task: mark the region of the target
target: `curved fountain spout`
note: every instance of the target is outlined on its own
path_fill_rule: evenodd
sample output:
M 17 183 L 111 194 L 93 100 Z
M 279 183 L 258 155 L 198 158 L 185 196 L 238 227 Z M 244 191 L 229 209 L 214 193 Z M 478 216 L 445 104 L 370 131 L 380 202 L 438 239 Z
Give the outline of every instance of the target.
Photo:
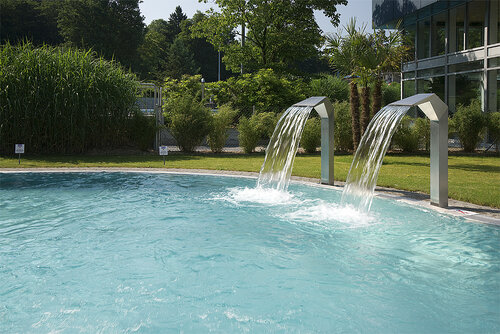
M 309 107 L 317 111 L 321 119 L 321 183 L 332 185 L 334 184 L 334 110 L 333 106 L 328 98 L 323 96 L 311 97 L 293 105 L 293 107 Z
M 430 120 L 430 130 L 431 134 L 430 143 L 430 198 L 431 204 L 443 207 L 448 207 L 448 107 L 436 94 L 418 94 L 389 104 L 393 106 L 405 106 L 409 107 L 418 106 Z

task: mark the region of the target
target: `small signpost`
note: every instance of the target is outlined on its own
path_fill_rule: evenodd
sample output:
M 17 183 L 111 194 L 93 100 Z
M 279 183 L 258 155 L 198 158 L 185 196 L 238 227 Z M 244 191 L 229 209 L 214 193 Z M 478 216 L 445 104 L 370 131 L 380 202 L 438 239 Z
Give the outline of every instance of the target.
M 165 156 L 168 155 L 168 146 L 159 146 L 159 155 L 163 156 L 163 163 L 165 166 Z
M 20 163 L 21 154 L 23 154 L 25 153 L 25 144 L 15 144 L 15 153 L 18 154 L 19 154 L 19 165 Z

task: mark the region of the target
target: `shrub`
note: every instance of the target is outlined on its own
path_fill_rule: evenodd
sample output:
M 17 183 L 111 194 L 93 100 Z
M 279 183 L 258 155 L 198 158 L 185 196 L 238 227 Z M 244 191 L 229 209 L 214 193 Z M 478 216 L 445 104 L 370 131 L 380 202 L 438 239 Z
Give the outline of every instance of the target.
M 338 102 L 333 104 L 335 117 L 335 126 L 334 141 L 335 149 L 341 151 L 348 151 L 353 149 L 352 124 L 352 120 L 350 112 L 350 107 L 349 102 L 345 101 L 343 102 Z
M 453 117 L 453 127 L 465 152 L 473 152 L 477 146 L 482 140 L 482 138 L 486 124 L 486 117 L 481 110 L 481 102 L 478 100 L 474 100 L 468 105 L 458 105 L 457 110 Z
M 307 153 L 312 153 L 316 152 L 316 148 L 321 145 L 321 120 L 316 117 L 308 119 L 306 123 L 302 134 L 301 141 L 301 147 L 303 147 Z
M 254 114 L 249 118 L 244 116 L 240 118 L 240 121 L 238 125 L 239 137 L 239 143 L 246 153 L 250 153 L 254 151 L 260 139 L 265 138 L 270 138 L 274 131 L 278 118 L 274 113 L 269 112 L 265 113 Z
M 429 151 L 430 147 L 430 120 L 426 117 L 424 118 L 417 118 L 415 121 L 414 126 L 414 130 L 416 134 L 419 139 L 419 145 L 422 145 L 426 151 Z
M 181 150 L 187 152 L 192 152 L 196 146 L 200 145 L 204 138 L 209 132 L 211 128 L 211 121 L 212 117 L 210 111 L 200 102 L 194 97 L 190 95 L 183 95 L 169 100 L 165 107 L 167 111 L 164 115 L 166 119 L 166 123 Z
M 275 113 L 269 112 L 262 112 L 264 113 L 259 113 L 252 116 L 252 118 L 255 118 L 256 125 L 261 136 L 261 138 L 269 139 L 272 135 L 276 127 L 277 121 L 278 121 L 278 117 Z
M 144 151 L 154 146 L 154 142 L 157 129 L 156 122 L 154 117 L 147 117 L 143 115 L 141 111 L 135 111 L 132 117 L 129 122 L 129 137 L 133 143 L 140 149 Z
M 134 75 L 127 73 L 116 63 L 97 58 L 94 53 L 65 48 L 59 48 L 47 46 L 36 48 L 29 42 L 15 46 L 8 44 L 0 46 L 0 152 L 12 153 L 14 143 L 25 143 L 29 152 L 46 153 L 80 153 L 93 149 L 106 148 L 123 145 L 128 141 L 127 134 L 129 116 L 135 107 L 138 82 Z
M 242 115 L 249 117 L 254 113 L 270 112 L 277 114 L 285 110 L 292 105 L 297 102 L 305 99 L 307 91 L 307 85 L 300 79 L 290 79 L 279 75 L 270 69 L 262 69 L 257 72 L 244 74 L 242 76 L 230 78 L 226 81 L 207 84 L 207 94 L 212 94 L 219 105 L 228 103 Z
M 392 140 L 395 145 L 400 148 L 404 152 L 414 152 L 418 150 L 419 144 L 419 138 L 418 134 L 415 130 L 414 124 L 414 120 L 408 116 L 404 116 L 401 121 L 397 128 L 396 132 L 395 132 Z
M 489 114 L 488 119 L 488 123 L 487 127 L 489 134 L 490 138 L 491 138 L 493 143 L 496 144 L 496 148 L 497 152 L 499 151 L 500 139 L 500 112 L 494 112 Z
M 341 77 L 327 74 L 323 74 L 320 78 L 311 80 L 309 87 L 310 91 L 309 95 L 314 96 L 327 96 L 332 102 L 337 101 L 349 101 L 349 83 Z
M 393 102 L 397 101 L 401 99 L 401 90 L 400 92 L 401 87 L 399 83 L 394 82 L 390 84 L 383 84 L 382 87 L 382 100 L 383 106 L 387 105 Z M 375 113 L 379 111 L 373 111 Z
M 228 136 L 227 129 L 232 123 L 236 113 L 230 106 L 224 105 L 219 108 L 217 113 L 213 115 L 212 126 L 207 138 L 208 143 L 212 152 L 217 153 L 221 153 Z
M 252 153 L 257 145 L 259 140 L 260 140 L 261 134 L 256 123 L 254 119 L 243 116 L 240 119 L 238 126 L 239 136 L 238 135 L 239 144 L 243 149 L 245 153 Z

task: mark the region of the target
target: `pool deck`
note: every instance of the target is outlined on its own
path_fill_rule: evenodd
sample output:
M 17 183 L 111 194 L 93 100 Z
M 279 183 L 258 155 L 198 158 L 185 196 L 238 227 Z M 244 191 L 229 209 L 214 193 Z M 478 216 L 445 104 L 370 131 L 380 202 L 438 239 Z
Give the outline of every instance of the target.
M 454 216 L 464 217 L 467 221 L 476 222 L 500 226 L 500 209 L 449 199 L 449 204 L 448 208 L 441 208 L 430 204 L 429 195 L 422 193 L 381 187 L 377 187 L 375 195 L 378 197 L 392 199 L 400 202 Z M 58 172 L 62 173 L 77 172 L 121 172 L 177 174 L 198 174 L 239 177 L 252 178 L 257 178 L 259 174 L 254 172 L 227 171 L 215 170 L 193 169 L 134 168 L 105 168 L 94 167 L 90 168 L 0 168 L 0 173 L 28 173 L 35 172 L 39 173 Z M 342 189 L 346 182 L 336 181 L 334 186 L 320 184 L 320 180 L 315 178 L 296 177 L 292 175 L 292 180 L 296 182 L 311 184 L 326 188 L 333 188 Z

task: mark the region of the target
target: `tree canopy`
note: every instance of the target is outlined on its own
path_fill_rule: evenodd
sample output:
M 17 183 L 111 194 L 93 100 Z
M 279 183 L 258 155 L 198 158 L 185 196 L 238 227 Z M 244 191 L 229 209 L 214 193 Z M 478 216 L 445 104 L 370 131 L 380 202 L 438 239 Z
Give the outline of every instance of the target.
M 339 15 L 335 6 L 348 4 L 346 0 L 285 0 L 279 1 L 257 0 L 214 0 L 221 11 L 216 11 L 212 9 L 207 12 L 208 17 L 193 27 L 193 31 L 196 36 L 205 38 L 218 49 L 225 53 L 224 62 L 234 72 L 239 72 L 241 66 L 248 72 L 254 71 L 260 68 L 271 68 L 282 71 L 302 60 L 317 56 L 319 48 L 323 43 L 322 32 L 314 19 L 314 10 L 322 10 L 335 26 L 339 23 Z M 232 34 L 239 36 L 240 41 L 229 39 Z M 208 0 L 198 0 L 202 3 Z

